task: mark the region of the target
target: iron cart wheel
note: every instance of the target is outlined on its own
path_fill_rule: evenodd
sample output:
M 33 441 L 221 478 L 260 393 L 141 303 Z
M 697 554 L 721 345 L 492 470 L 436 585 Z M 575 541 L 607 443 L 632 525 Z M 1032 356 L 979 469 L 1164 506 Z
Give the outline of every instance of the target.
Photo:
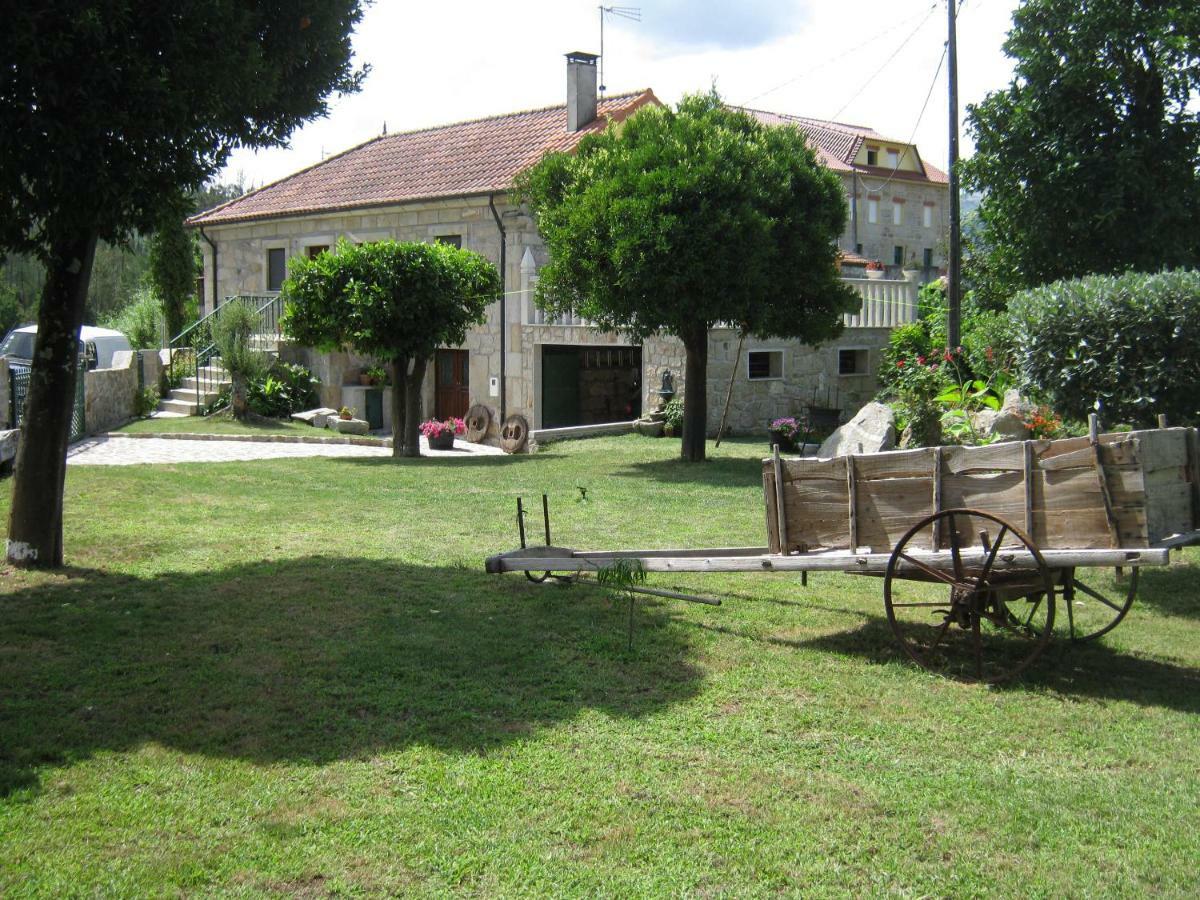
M 1137 592 L 1139 569 L 1134 567 L 1122 577 L 1121 570 L 1113 570 L 1111 575 L 1099 569 L 1090 572 L 1085 583 L 1074 568 L 1063 569 L 1059 591 L 1067 614 L 1068 632 L 1071 640 L 1078 642 L 1093 640 L 1111 631 L 1123 620 L 1133 603 Z
M 1049 641 L 1054 624 L 1055 592 L 1050 572 L 1039 551 L 1026 534 L 993 514 L 971 509 L 949 509 L 922 519 L 901 538 L 890 557 L 884 580 L 884 601 L 890 627 L 905 653 L 919 665 L 931 671 L 964 680 L 994 683 L 1015 677 L 1038 658 Z M 947 556 L 938 565 L 930 564 L 929 553 L 939 547 Z M 982 561 L 967 559 L 964 550 L 982 549 Z

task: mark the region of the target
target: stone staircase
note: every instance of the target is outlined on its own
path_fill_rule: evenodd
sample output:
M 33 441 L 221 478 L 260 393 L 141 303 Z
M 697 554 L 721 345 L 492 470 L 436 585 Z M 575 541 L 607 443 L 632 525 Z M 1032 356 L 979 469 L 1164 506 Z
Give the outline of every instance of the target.
M 228 373 L 219 364 L 200 367 L 199 372 L 203 387 L 198 384 L 196 376 L 190 376 L 184 379 L 180 387 L 172 390 L 167 397 L 160 400 L 155 415 L 162 417 L 177 417 L 198 415 L 202 407 L 206 407 L 217 399 L 220 391 L 231 384 Z

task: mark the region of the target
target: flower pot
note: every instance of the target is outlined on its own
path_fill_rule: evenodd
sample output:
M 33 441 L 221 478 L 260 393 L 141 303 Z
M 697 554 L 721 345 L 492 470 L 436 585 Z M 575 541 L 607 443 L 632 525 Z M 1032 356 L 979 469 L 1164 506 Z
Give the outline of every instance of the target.
M 361 386 L 372 386 L 374 383 L 374 379 L 369 375 L 364 373 L 359 375 L 359 382 Z
M 884 278 L 886 273 L 881 269 L 866 269 L 866 278 L 873 280 L 879 280 Z
M 444 431 L 435 436 L 428 436 L 427 441 L 430 450 L 449 450 L 453 449 L 454 441 L 454 432 Z
M 796 451 L 796 444 L 794 436 L 777 430 L 770 430 L 770 441 L 771 445 L 777 445 L 782 453 L 791 453 Z

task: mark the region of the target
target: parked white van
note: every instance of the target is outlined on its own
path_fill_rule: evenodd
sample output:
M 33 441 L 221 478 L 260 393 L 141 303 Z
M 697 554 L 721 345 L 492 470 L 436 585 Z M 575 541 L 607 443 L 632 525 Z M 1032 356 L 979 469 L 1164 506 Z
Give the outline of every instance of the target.
M 86 362 L 86 369 L 111 368 L 114 354 L 119 351 L 132 349 L 127 336 L 118 331 L 90 326 L 82 326 L 80 334 L 80 355 Z M 11 365 L 30 367 L 33 354 L 37 330 L 37 325 L 26 325 L 11 330 L 0 345 L 0 356 L 7 356 Z

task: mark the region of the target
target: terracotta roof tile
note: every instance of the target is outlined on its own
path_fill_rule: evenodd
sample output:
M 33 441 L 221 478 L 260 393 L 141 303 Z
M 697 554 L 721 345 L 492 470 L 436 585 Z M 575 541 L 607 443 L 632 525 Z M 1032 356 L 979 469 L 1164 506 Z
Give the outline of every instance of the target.
M 516 175 L 548 152 L 572 149 L 585 135 L 602 130 L 609 121 L 620 121 L 645 104 L 659 102 L 649 90 L 600 99 L 596 120 L 576 133 L 566 131 L 566 104 L 551 107 L 377 137 L 294 174 L 188 219 L 190 225 L 222 224 L 343 209 L 369 207 L 456 196 L 508 191 Z
M 862 144 L 866 140 L 886 142 L 890 139 L 868 127 L 746 108 L 744 110 L 765 125 L 795 125 L 807 136 L 819 159 L 827 167 L 836 172 L 851 172 L 856 170 L 863 174 L 885 177 L 893 176 L 893 170 L 888 167 L 870 167 L 853 164 Z M 920 160 L 918 153 L 918 163 L 925 173 L 898 170 L 894 172 L 894 178 L 911 181 L 916 180 L 943 184 L 949 181 L 944 172 Z

